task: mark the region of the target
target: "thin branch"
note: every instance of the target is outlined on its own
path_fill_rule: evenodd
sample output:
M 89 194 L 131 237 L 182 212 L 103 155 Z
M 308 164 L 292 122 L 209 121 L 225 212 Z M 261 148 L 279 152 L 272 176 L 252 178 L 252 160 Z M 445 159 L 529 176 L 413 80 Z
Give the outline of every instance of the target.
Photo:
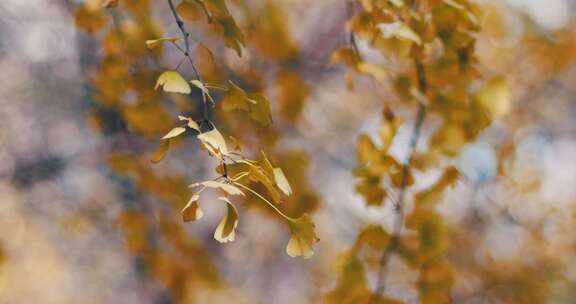
M 418 140 L 420 136 L 423 123 L 425 119 L 426 109 L 422 103 L 419 103 L 416 117 L 408 149 L 408 156 L 406 161 L 402 167 L 402 177 L 400 189 L 394 208 L 394 215 L 393 234 L 390 241 L 385 249 L 380 261 L 379 266 L 376 289 L 371 299 L 370 303 L 375 303 L 383 293 L 385 288 L 384 284 L 388 262 L 393 252 L 397 250 L 404 224 L 404 204 L 409 177 L 409 172 L 410 166 Z M 427 90 L 427 84 L 424 67 L 421 61 L 416 58 L 415 65 L 418 83 L 418 88 L 421 93 L 425 94 Z

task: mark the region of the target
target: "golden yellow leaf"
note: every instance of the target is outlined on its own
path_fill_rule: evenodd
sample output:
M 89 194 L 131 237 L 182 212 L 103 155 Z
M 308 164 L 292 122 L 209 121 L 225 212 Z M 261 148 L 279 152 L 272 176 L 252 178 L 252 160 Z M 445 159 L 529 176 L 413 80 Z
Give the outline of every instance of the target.
M 504 116 L 510 111 L 511 107 L 510 92 L 505 78 L 501 77 L 496 77 L 487 82 L 480 90 L 476 92 L 475 97 L 479 104 L 485 109 L 492 119 L 498 119 Z
M 190 81 L 190 83 L 191 83 L 202 91 L 204 94 L 209 95 L 209 90 L 205 87 L 203 83 L 198 80 L 195 79 Z
M 315 232 L 315 226 L 308 214 L 306 214 L 296 219 L 289 219 L 288 222 L 292 234 L 286 248 L 287 254 L 292 257 L 302 256 L 305 258 L 310 258 L 314 254 L 313 247 L 319 240 Z
M 169 92 L 188 94 L 191 92 L 191 88 L 184 78 L 176 71 L 165 71 L 159 76 L 154 89 L 157 90 L 161 85 L 164 91 Z
M 105 0 L 102 5 L 103 7 L 108 8 L 113 8 L 118 6 L 119 0 Z
M 210 188 L 220 189 L 230 195 L 240 195 L 244 196 L 245 194 L 237 187 L 233 185 L 216 181 L 203 181 L 205 182 L 195 183 L 190 185 L 190 187 L 204 186 Z
M 227 204 L 227 212 L 218 225 L 214 234 L 214 237 L 218 242 L 223 243 L 234 241 L 235 237 L 235 229 L 238 223 L 238 214 L 236 209 L 234 205 L 225 197 L 219 197 L 218 199 L 225 201 Z
M 266 126 L 272 123 L 272 118 L 269 105 L 269 101 L 264 95 L 259 93 L 249 94 L 250 117 L 260 123 L 261 125 Z
M 198 137 L 205 145 L 209 145 L 211 147 L 215 150 L 224 155 L 228 155 L 228 150 L 224 138 L 220 132 L 215 128 L 207 132 L 199 134 Z
M 245 91 L 236 85 L 231 81 L 229 81 L 230 85 L 226 95 L 224 97 L 221 102 L 222 104 L 222 109 L 225 111 L 229 111 L 239 109 L 239 110 L 250 111 L 250 103 L 248 99 L 248 96 Z
M 181 212 L 183 219 L 185 222 L 194 221 L 198 220 L 203 217 L 203 212 L 200 208 L 198 202 L 199 196 L 195 193 L 190 199 L 187 204 L 182 210 Z
M 191 118 L 178 115 L 179 120 L 184 121 L 184 120 L 188 122 L 187 125 L 188 127 L 197 131 L 200 132 L 200 128 L 198 124 Z
M 161 45 L 165 42 L 175 42 L 181 39 L 177 37 L 165 37 L 167 38 L 162 38 L 151 40 L 146 40 L 146 45 L 149 49 L 153 49 Z
M 186 131 L 187 130 L 183 127 L 178 127 L 174 128 L 161 138 L 164 139 L 168 139 L 176 137 L 180 135 Z
M 199 6 L 193 2 L 186 1 L 182 1 L 176 8 L 177 14 L 187 20 L 191 21 L 195 21 L 199 20 L 202 15 L 202 14 L 201 10 Z
M 286 178 L 284 173 L 281 168 L 274 168 L 273 171 L 275 181 L 277 185 L 284 194 L 288 196 L 292 194 L 292 190 L 290 185 L 287 179 Z
M 151 159 L 152 164 L 153 163 L 157 163 L 161 161 L 165 156 L 167 152 L 169 149 L 170 144 L 170 140 L 168 139 L 164 140 L 161 140 L 161 142 L 158 148 L 154 153 Z
M 378 26 L 381 31 L 385 37 L 393 37 L 405 41 L 409 41 L 419 45 L 421 44 L 421 39 L 419 35 L 411 28 L 406 24 L 402 22 L 396 22 L 394 23 L 383 23 Z
M 244 36 L 241 30 L 240 30 L 232 16 L 228 15 L 228 16 L 220 18 L 216 20 L 218 24 L 222 27 L 223 33 L 222 31 L 223 37 L 226 47 L 230 48 L 236 51 L 237 55 L 240 56 L 242 55 L 242 46 L 245 46 Z

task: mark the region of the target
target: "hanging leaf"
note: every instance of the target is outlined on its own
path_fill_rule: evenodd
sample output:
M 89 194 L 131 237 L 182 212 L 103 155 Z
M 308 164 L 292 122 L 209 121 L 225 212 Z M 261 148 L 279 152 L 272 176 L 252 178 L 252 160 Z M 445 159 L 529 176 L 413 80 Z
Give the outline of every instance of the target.
M 204 94 L 209 95 L 209 90 L 205 87 L 203 83 L 198 80 L 195 79 L 190 81 L 190 83 L 191 83 L 202 91 Z
M 203 217 L 203 212 L 200 208 L 198 202 L 199 196 L 195 193 L 190 199 L 187 204 L 182 210 L 181 212 L 184 222 L 194 221 L 198 220 Z
M 150 49 L 153 49 L 161 45 L 165 42 L 175 42 L 181 39 L 177 37 L 167 37 L 165 38 L 161 38 L 153 40 L 148 40 L 145 42 L 147 47 Z
M 186 1 L 182 1 L 176 8 L 177 14 L 187 20 L 192 21 L 196 21 L 200 19 L 202 15 L 201 9 L 198 5 L 193 2 Z
M 292 257 L 302 256 L 305 258 L 310 258 L 314 254 L 313 247 L 319 240 L 315 232 L 315 226 L 310 217 L 306 213 L 302 217 L 295 219 L 289 219 L 288 222 L 292 234 L 286 248 L 287 254 Z
M 225 201 L 227 204 L 227 212 L 218 225 L 214 234 L 214 237 L 218 242 L 223 243 L 234 241 L 235 237 L 235 229 L 238 223 L 238 214 L 236 209 L 234 205 L 225 197 L 219 197 L 218 199 Z
M 267 126 L 272 123 L 272 118 L 268 99 L 264 95 L 259 93 L 250 94 L 249 98 L 250 104 L 249 102 L 250 110 L 250 117 L 258 122 L 263 126 Z
M 118 6 L 119 2 L 119 0 L 105 0 L 102 5 L 103 7 L 108 8 L 113 8 Z
M 230 195 L 240 195 L 244 196 L 245 194 L 237 187 L 233 185 L 216 181 L 203 181 L 205 182 L 195 183 L 190 185 L 189 187 L 205 186 L 206 187 L 220 189 Z
M 176 137 L 180 135 L 186 131 L 186 129 L 182 127 L 178 127 L 174 128 L 161 138 L 164 139 L 168 139 Z
M 247 112 L 250 111 L 250 101 L 248 100 L 248 96 L 245 91 L 236 85 L 231 81 L 229 81 L 230 86 L 227 93 L 224 97 L 221 102 L 223 111 L 242 110 Z
M 198 124 L 191 118 L 178 115 L 179 120 L 183 121 L 187 121 L 188 122 L 187 125 L 188 127 L 197 131 L 200 132 L 200 128 Z
M 167 139 L 165 140 L 161 140 L 160 144 L 158 148 L 154 153 L 151 159 L 152 164 L 153 163 L 159 163 L 165 156 L 166 155 L 170 145 L 170 141 L 171 140 Z
M 222 32 L 225 45 L 229 48 L 235 50 L 238 56 L 242 56 L 242 48 L 245 44 L 245 39 L 243 34 L 241 30 L 240 30 L 232 16 L 228 16 L 219 18 L 215 21 L 222 27 Z
M 154 89 L 157 90 L 161 85 L 164 91 L 177 93 L 188 94 L 191 92 L 191 88 L 184 78 L 176 71 L 164 71 L 159 77 L 157 81 Z
M 501 77 L 496 77 L 487 82 L 480 90 L 476 92 L 475 97 L 478 102 L 486 111 L 489 116 L 493 119 L 498 119 L 507 114 L 510 110 L 511 106 L 510 93 L 505 78 Z
M 215 128 L 207 132 L 198 135 L 198 139 L 202 141 L 205 145 L 209 145 L 211 147 L 215 150 L 224 155 L 228 155 L 228 151 L 224 138 L 220 132 L 216 129 Z
M 278 186 L 283 193 L 288 196 L 292 194 L 292 190 L 290 185 L 284 174 L 284 173 L 281 168 L 274 168 L 273 171 L 275 181 Z

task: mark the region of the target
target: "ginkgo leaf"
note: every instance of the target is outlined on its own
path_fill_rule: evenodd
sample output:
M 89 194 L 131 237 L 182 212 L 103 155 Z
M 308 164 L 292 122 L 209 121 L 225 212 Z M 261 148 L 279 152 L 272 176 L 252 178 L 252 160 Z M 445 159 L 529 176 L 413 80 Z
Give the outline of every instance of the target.
M 496 77 L 487 82 L 480 90 L 476 92 L 475 97 L 479 104 L 485 108 L 491 118 L 496 119 L 500 118 L 507 114 L 511 107 L 510 93 L 506 81 L 503 77 Z
M 266 126 L 272 123 L 272 118 L 268 99 L 264 95 L 259 93 L 249 95 L 250 117 L 260 123 L 261 125 Z
M 148 40 L 145 42 L 147 46 L 149 49 L 153 49 L 161 45 L 165 42 L 175 42 L 181 39 L 177 37 L 167 37 L 165 38 L 161 38 L 153 40 Z
M 310 258 L 314 254 L 313 247 L 319 240 L 315 232 L 315 226 L 310 217 L 306 213 L 302 217 L 295 219 L 289 219 L 288 222 L 292 234 L 286 248 L 287 254 L 292 257 L 302 256 L 305 258 Z
M 188 127 L 197 131 L 200 132 L 200 128 L 198 124 L 191 118 L 182 116 L 178 115 L 179 120 L 183 121 L 187 121 L 187 125 Z
M 248 96 L 246 92 L 231 81 L 229 81 L 230 85 L 226 95 L 224 97 L 221 102 L 223 111 L 229 111 L 239 109 L 239 110 L 250 111 L 250 103 L 248 100 Z
M 164 91 L 169 92 L 181 93 L 185 94 L 189 94 L 191 91 L 190 85 L 186 81 L 177 71 L 165 71 L 159 76 L 155 86 L 156 91 L 161 85 Z
M 223 243 L 234 241 L 235 237 L 235 229 L 238 223 L 238 215 L 237 211 L 235 207 L 227 198 L 223 197 L 217 198 L 224 201 L 227 203 L 227 212 L 220 222 L 215 231 L 214 237 L 218 242 Z
M 210 146 L 221 153 L 221 154 L 226 155 L 228 154 L 228 150 L 224 138 L 220 132 L 216 129 L 215 128 L 207 132 L 198 135 L 198 139 L 202 141 L 205 144 Z
M 198 6 L 198 5 L 192 2 L 184 1 L 182 1 L 176 8 L 177 14 L 185 19 L 189 20 L 190 21 L 196 21 L 200 19 L 201 15 L 201 10 Z
M 230 195 L 240 195 L 244 196 L 245 194 L 237 187 L 233 185 L 216 181 L 203 181 L 205 182 L 195 183 L 190 185 L 190 187 L 196 187 L 201 185 L 207 187 L 220 189 Z
M 161 161 L 165 156 L 166 155 L 170 145 L 170 140 L 168 139 L 164 140 L 161 140 L 161 142 L 158 148 L 154 153 L 151 159 L 152 164 L 153 163 L 157 163 Z
M 199 196 L 195 193 L 190 199 L 187 204 L 182 210 L 181 212 L 183 219 L 185 222 L 194 221 L 198 220 L 203 217 L 203 212 L 200 208 L 198 202 Z
M 393 23 L 382 23 L 377 26 L 382 32 L 385 37 L 393 37 L 401 40 L 414 42 L 415 44 L 420 45 L 421 43 L 421 39 L 419 35 L 411 28 L 406 24 L 402 22 L 397 22 Z
M 234 49 L 239 57 L 242 55 L 242 48 L 245 44 L 245 40 L 244 36 L 242 32 L 237 25 L 234 19 L 229 15 L 222 18 L 218 18 L 217 21 L 221 26 L 223 31 L 223 37 L 226 47 Z
M 281 168 L 274 168 L 273 171 L 275 181 L 277 185 L 284 194 L 288 196 L 292 194 L 292 189 Z
M 102 5 L 103 7 L 108 8 L 113 8 L 118 6 L 119 0 L 105 0 Z
M 205 86 L 203 83 L 198 80 L 195 79 L 190 81 L 190 83 L 191 83 L 198 88 L 204 93 L 208 95 L 209 95 L 209 91 Z
M 168 139 L 176 137 L 180 135 L 186 131 L 186 129 L 182 127 L 176 127 L 169 131 L 166 135 L 161 138 L 164 139 Z

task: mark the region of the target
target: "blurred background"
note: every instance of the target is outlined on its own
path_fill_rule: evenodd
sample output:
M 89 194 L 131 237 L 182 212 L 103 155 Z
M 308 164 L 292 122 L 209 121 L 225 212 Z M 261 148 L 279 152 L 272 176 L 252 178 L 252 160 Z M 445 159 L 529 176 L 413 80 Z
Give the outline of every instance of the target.
M 377 223 L 391 230 L 392 205 L 369 207 L 355 190 L 356 144 L 358 134 L 377 134 L 383 102 L 395 105 L 390 85 L 357 78 L 352 91 L 347 84 L 345 67 L 329 63 L 332 51 L 349 43 L 346 22 L 350 14 L 349 4 L 342 0 L 304 1 L 298 0 L 228 1 L 230 9 L 245 33 L 248 46 L 241 57 L 185 18 L 193 40 L 209 45 L 220 71 L 209 71 L 210 52 L 196 47 L 194 55 L 207 79 L 231 79 L 252 91 L 264 91 L 270 99 L 274 122 L 270 129 L 245 124 L 243 119 L 216 111 L 212 114 L 225 132 L 236 135 L 249 151 L 273 150 L 273 161 L 283 167 L 296 194 L 282 206 L 290 215 L 312 214 L 320 240 L 311 260 L 287 257 L 284 248 L 289 237 L 288 228 L 257 202 L 238 203 L 241 215 L 235 242 L 220 245 L 211 236 L 225 208 L 204 201 L 205 217 L 197 223 L 182 223 L 179 212 L 190 196 L 187 184 L 214 177 L 215 162 L 203 153 L 192 135 L 178 142 L 162 163 L 155 165 L 149 161 L 162 135 L 178 124 L 176 114 L 197 112 L 198 95 L 186 99 L 152 90 L 160 68 L 178 64 L 179 53 L 168 47 L 152 52 L 143 43 L 146 39 L 180 35 L 166 1 L 125 1 L 118 12 L 109 12 L 88 0 L 2 0 L 0 4 L 0 282 L 0 303 L 320 303 L 337 281 L 339 256 L 353 244 L 361 227 Z M 576 0 L 531 0 L 479 1 L 481 29 L 476 48 L 482 74 L 507 76 L 513 103 L 507 116 L 492 123 L 474 142 L 467 143 L 454 158 L 461 177 L 437 207 L 451 235 L 447 253 L 455 278 L 451 291 L 453 303 L 575 303 L 576 279 Z M 418 303 L 415 272 L 393 257 L 390 264 L 389 294 L 407 303 Z M 409 139 L 414 112 L 407 108 L 397 113 L 406 120 L 392 146 L 393 154 L 402 159 Z M 416 176 L 415 189 L 425 189 L 442 172 L 431 170 Z M 386 62 L 366 42 L 358 41 L 359 51 L 373 62 Z M 423 128 L 422 151 L 436 126 L 432 119 Z M 367 274 L 368 286 L 375 286 L 375 274 Z

